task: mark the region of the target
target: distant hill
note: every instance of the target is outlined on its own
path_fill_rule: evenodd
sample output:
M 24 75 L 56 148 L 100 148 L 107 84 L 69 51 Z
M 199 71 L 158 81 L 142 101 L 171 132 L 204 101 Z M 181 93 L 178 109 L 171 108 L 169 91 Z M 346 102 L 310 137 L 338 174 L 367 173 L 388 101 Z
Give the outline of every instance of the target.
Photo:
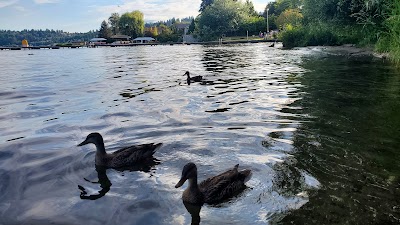
M 20 46 L 23 39 L 28 40 L 29 45 L 35 46 L 44 45 L 50 45 L 58 43 L 64 43 L 76 41 L 87 41 L 92 38 L 97 37 L 98 31 L 91 31 L 84 33 L 73 33 L 65 32 L 61 30 L 48 30 L 50 29 L 42 30 L 35 30 L 30 30 L 15 31 L 5 30 L 0 30 L 0 46 Z

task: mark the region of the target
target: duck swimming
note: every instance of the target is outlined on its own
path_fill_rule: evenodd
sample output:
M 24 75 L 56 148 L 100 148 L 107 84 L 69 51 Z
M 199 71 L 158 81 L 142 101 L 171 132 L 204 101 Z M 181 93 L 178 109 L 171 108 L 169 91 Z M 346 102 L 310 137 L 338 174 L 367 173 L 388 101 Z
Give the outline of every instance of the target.
M 132 146 L 123 148 L 112 153 L 107 153 L 104 146 L 104 142 L 102 136 L 98 133 L 90 133 L 87 137 L 83 142 L 77 146 L 82 146 L 91 143 L 93 143 L 96 147 L 95 165 L 110 168 L 116 168 L 127 167 L 131 166 L 136 163 L 142 163 L 152 159 L 155 152 L 163 143 L 153 144 L 154 143 Z
M 202 76 L 198 76 L 190 77 L 190 75 L 189 71 L 186 71 L 184 75 L 187 75 L 187 83 L 189 84 L 191 82 L 198 82 L 202 81 Z
M 197 180 L 197 168 L 194 163 L 190 162 L 185 165 L 182 171 L 182 175 L 180 180 L 175 186 L 175 188 L 179 188 L 184 184 L 186 180 L 189 180 L 189 185 L 182 195 L 182 198 L 184 202 L 196 205 L 201 205 L 205 203 L 211 204 L 215 204 L 220 203 L 238 194 L 246 188 L 245 182 L 247 182 L 251 177 L 251 170 L 247 169 L 247 170 L 238 171 L 239 164 L 235 165 L 232 169 L 213 177 L 211 177 L 203 181 L 198 185 Z

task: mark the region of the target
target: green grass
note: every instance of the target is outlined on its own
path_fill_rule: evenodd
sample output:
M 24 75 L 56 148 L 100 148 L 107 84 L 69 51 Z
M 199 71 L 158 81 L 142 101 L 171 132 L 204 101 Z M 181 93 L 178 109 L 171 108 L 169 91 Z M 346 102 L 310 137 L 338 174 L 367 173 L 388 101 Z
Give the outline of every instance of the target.
M 400 1 L 395 1 L 392 8 L 391 15 L 387 18 L 385 22 L 385 26 L 386 30 L 381 34 L 379 39 L 376 45 L 376 50 L 379 52 L 389 53 L 389 58 L 397 64 L 400 64 Z

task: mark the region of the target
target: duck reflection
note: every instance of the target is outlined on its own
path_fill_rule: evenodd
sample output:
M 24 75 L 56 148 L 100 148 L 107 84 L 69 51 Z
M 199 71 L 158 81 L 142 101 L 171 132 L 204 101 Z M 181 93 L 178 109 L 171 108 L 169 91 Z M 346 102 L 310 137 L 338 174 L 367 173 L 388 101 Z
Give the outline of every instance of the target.
M 100 198 L 102 197 L 109 191 L 112 184 L 108 177 L 106 172 L 107 168 L 102 166 L 96 166 L 96 171 L 98 176 L 98 180 L 97 182 L 93 182 L 85 178 L 84 179 L 89 182 L 92 183 L 96 184 L 100 184 L 101 190 L 97 192 L 99 193 L 97 194 L 87 195 L 85 188 L 80 185 L 78 185 L 78 187 L 80 190 L 81 191 L 80 196 L 81 199 L 95 200 Z
M 95 184 L 100 184 L 100 189 L 97 194 L 93 194 L 89 195 L 84 187 L 80 185 L 78 185 L 78 187 L 80 191 L 80 197 L 81 199 L 90 200 L 95 200 L 100 198 L 106 195 L 106 193 L 110 191 L 112 184 L 110 180 L 107 175 L 107 170 L 108 168 L 104 166 L 95 166 L 95 169 L 97 173 L 98 179 L 98 181 L 90 181 L 89 179 L 85 178 L 83 179 L 86 181 Z M 122 167 L 115 170 L 121 171 L 137 171 L 150 172 L 156 165 L 160 164 L 160 161 L 153 157 L 153 158 L 147 160 L 143 162 L 135 164 L 135 165 L 127 167 Z
M 199 205 L 193 204 L 183 201 L 183 203 L 186 209 L 190 214 L 192 218 L 191 221 L 191 225 L 199 225 L 200 223 L 200 215 L 201 207 L 203 206 Z

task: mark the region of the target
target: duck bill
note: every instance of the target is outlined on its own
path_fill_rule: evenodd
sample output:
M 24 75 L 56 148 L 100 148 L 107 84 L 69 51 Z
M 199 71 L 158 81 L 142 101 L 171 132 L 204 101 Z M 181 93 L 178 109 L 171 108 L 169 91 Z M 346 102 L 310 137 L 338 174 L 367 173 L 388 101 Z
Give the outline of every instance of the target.
M 82 146 L 88 144 L 87 140 L 86 140 L 81 143 L 76 146 Z
M 180 187 L 184 184 L 187 179 L 182 177 L 179 181 L 175 186 L 175 188 L 179 188 Z

